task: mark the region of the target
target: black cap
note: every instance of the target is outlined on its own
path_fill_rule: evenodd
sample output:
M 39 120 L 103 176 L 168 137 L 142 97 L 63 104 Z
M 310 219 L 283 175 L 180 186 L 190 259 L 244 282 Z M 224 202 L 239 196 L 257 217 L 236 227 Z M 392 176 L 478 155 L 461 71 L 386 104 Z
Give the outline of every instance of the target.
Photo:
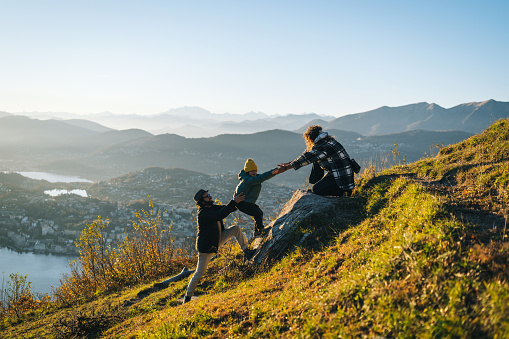
M 199 202 L 202 197 L 204 193 L 208 192 L 208 190 L 205 190 L 201 189 L 195 194 L 194 199 L 194 200 L 197 204 Z

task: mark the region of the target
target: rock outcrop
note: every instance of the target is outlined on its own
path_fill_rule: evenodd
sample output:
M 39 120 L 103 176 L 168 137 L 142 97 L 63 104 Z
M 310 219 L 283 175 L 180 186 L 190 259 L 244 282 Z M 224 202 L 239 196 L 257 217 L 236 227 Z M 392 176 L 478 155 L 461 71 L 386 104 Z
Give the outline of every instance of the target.
M 253 247 L 256 251 L 249 263 L 259 265 L 263 263 L 281 259 L 283 256 L 302 244 L 311 233 L 302 231 L 302 229 L 308 230 L 314 228 L 314 224 L 335 223 L 338 228 L 348 226 L 348 222 L 359 213 L 359 199 L 354 197 L 324 197 L 303 190 L 299 190 L 294 193 L 292 198 L 285 204 L 278 216 L 268 227 L 270 230 L 268 234 L 265 238 L 257 238 L 254 242 Z

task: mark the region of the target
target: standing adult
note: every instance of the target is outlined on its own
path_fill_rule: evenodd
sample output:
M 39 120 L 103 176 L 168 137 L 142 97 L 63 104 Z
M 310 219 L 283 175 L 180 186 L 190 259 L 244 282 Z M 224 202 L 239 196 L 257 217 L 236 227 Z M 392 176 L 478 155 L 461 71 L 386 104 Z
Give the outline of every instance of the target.
M 350 196 L 355 185 L 354 180 L 354 172 L 350 164 L 350 158 L 343 146 L 333 137 L 326 132 L 322 131 L 322 127 L 318 125 L 313 125 L 308 127 L 307 131 L 303 134 L 306 144 L 306 151 L 296 159 L 290 162 L 279 165 L 286 170 L 292 168 L 296 170 L 308 164 L 313 164 L 308 183 L 312 184 L 312 192 L 319 195 L 338 196 L 343 196 L 346 192 L 346 196 Z
M 231 212 L 235 211 L 238 203 L 244 200 L 245 196 L 241 192 L 237 195 L 226 205 L 215 205 L 210 194 L 205 190 L 201 189 L 194 195 L 194 200 L 198 208 L 197 218 L 198 228 L 198 232 L 196 242 L 196 249 L 198 252 L 198 258 L 197 267 L 194 274 L 189 283 L 182 303 L 189 302 L 198 283 L 204 274 L 211 259 L 218 251 L 219 247 L 232 237 L 236 238 L 237 242 L 243 251 L 245 259 L 250 259 L 255 250 L 249 250 L 247 241 L 242 231 L 238 225 L 225 229 L 223 221 Z

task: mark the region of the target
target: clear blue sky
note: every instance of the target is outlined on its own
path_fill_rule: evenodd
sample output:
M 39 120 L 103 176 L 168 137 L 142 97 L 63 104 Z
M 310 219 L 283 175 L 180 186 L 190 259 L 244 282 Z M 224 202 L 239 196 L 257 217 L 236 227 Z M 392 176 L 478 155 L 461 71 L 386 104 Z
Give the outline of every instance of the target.
M 257 110 L 268 114 L 309 113 L 338 116 L 366 111 L 383 106 L 399 106 L 424 101 L 448 108 L 462 103 L 492 99 L 509 102 L 509 1 L 432 0 L 428 1 L 321 1 L 209 0 L 205 1 L 55 0 L 0 0 L 0 110 L 13 113 L 34 111 L 49 112 L 94 113 L 109 111 L 118 114 L 155 114 L 183 106 L 198 106 L 215 113 L 244 113 Z

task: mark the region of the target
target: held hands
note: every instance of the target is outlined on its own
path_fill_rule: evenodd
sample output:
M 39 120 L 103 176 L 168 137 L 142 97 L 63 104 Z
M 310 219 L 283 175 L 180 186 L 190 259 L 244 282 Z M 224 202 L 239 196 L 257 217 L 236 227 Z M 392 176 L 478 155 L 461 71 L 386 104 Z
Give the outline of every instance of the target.
M 273 170 L 272 171 L 272 175 L 276 175 L 284 172 L 285 170 L 280 167 L 277 168 Z
M 238 195 L 233 198 L 233 201 L 234 199 L 235 203 L 238 203 L 244 200 L 245 198 L 245 194 L 244 196 L 243 192 L 240 192 Z
M 282 172 L 287 171 L 292 167 L 291 163 L 287 162 L 283 162 L 282 164 L 278 164 L 279 168 L 277 169 L 284 171 Z
M 282 173 L 286 171 L 291 168 L 292 168 L 291 164 L 289 162 L 287 163 L 278 164 L 278 168 L 273 170 L 272 173 L 274 175 Z

